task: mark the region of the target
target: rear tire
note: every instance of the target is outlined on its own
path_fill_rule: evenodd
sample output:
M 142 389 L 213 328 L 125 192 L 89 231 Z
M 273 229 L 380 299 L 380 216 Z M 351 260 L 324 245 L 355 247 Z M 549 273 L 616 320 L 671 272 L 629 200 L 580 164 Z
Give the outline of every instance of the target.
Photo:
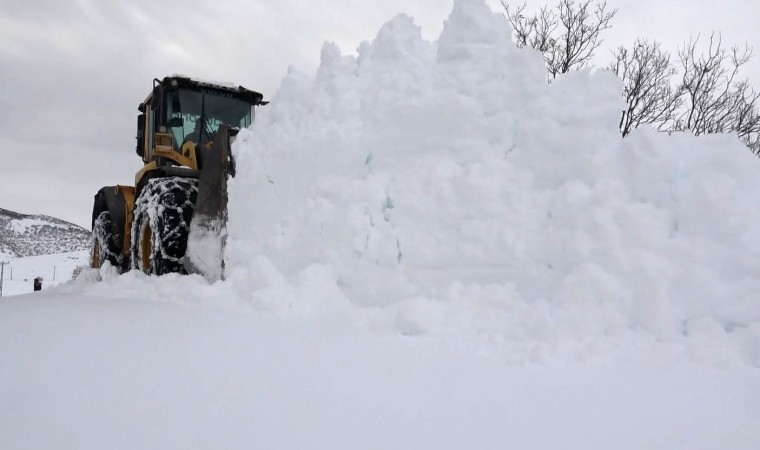
M 190 224 L 197 195 L 197 179 L 174 177 L 176 178 L 155 178 L 150 180 L 142 190 L 135 204 L 132 232 L 131 259 L 132 268 L 140 270 L 147 274 L 160 275 L 171 273 L 185 273 L 182 261 L 186 251 Z
M 114 242 L 114 234 L 110 211 L 102 211 L 94 221 L 91 239 L 90 268 L 100 268 L 107 261 L 114 267 L 119 268 L 121 264 L 121 252 Z

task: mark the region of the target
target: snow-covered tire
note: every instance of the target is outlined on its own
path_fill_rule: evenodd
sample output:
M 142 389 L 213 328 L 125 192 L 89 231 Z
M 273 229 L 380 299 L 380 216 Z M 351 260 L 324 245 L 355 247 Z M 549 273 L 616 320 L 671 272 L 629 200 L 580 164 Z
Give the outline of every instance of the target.
M 130 252 L 132 269 L 140 270 L 147 274 L 156 275 L 185 272 L 182 261 L 186 251 L 190 225 L 197 196 L 197 179 L 172 177 L 151 179 L 141 192 L 135 203 L 132 231 L 132 243 Z
M 98 216 L 94 222 L 91 238 L 90 267 L 95 268 L 99 268 L 107 261 L 115 267 L 120 268 L 122 257 L 120 249 L 115 245 L 111 215 L 109 211 L 103 211 Z

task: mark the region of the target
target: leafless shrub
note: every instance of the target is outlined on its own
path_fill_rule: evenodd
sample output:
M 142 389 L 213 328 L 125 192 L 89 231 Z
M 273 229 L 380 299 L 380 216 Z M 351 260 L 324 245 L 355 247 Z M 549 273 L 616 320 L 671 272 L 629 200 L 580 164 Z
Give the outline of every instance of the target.
M 507 0 L 500 0 L 513 29 L 518 47 L 529 46 L 541 52 L 544 58 L 547 70 L 553 80 L 557 75 L 587 66 L 602 42 L 599 34 L 611 26 L 610 22 L 618 10 L 607 10 L 606 1 L 592 6 L 590 0 L 578 2 L 571 0 L 560 0 L 554 9 L 544 6 L 534 16 L 525 15 L 526 3 L 511 11 Z
M 639 38 L 632 49 L 620 47 L 613 52 L 613 62 L 606 67 L 624 81 L 623 95 L 627 105 L 621 114 L 620 130 L 623 137 L 642 124 L 651 124 L 661 131 L 691 131 L 696 135 L 708 133 L 734 132 L 760 157 L 760 94 L 753 89 L 747 80 L 738 80 L 739 69 L 752 57 L 752 49 L 748 46 L 725 49 L 719 34 L 712 33 L 706 52 L 700 53 L 697 48 L 699 36 L 678 49 L 678 67 L 671 63 L 670 55 L 661 49 L 660 43 Z M 506 0 L 500 0 L 514 32 L 517 47 L 530 47 L 542 52 L 550 80 L 563 73 L 588 66 L 602 42 L 601 33 L 611 27 L 610 23 L 617 13 L 616 9 L 609 10 L 605 1 L 592 4 L 591 0 L 560 0 L 554 7 L 544 5 L 534 14 L 526 14 L 526 3 L 513 9 Z
M 760 94 L 754 91 L 747 80 L 737 80 L 740 68 L 751 59 L 752 49 L 746 45 L 742 48 L 738 46 L 731 47 L 730 51 L 723 46 L 721 36 L 714 33 L 710 36 L 708 49 L 703 54 L 697 51 L 698 37 L 679 48 L 678 54 L 682 71 L 681 86 L 684 99 L 684 106 L 673 127 L 677 130 L 690 130 L 696 135 L 735 131 L 755 153 L 760 152 L 758 144 L 760 129 L 760 119 L 757 106 Z
M 631 130 L 645 123 L 652 124 L 660 130 L 666 129 L 673 126 L 674 118 L 678 109 L 683 103 L 679 89 L 673 87 L 672 80 L 676 73 L 675 67 L 671 64 L 669 54 L 661 50 L 660 44 L 643 39 L 637 39 L 632 49 L 620 47 L 613 52 L 614 61 L 607 68 L 617 75 L 624 83 L 623 95 L 627 106 L 622 112 L 620 123 L 620 130 L 623 136 L 628 135 Z
M 671 64 L 669 54 L 661 50 L 659 43 L 638 38 L 632 50 L 622 47 L 613 52 L 613 62 L 608 66 L 624 83 L 623 95 L 627 105 L 621 116 L 620 129 L 624 137 L 633 129 L 644 123 L 652 124 L 661 131 L 690 131 L 697 135 L 712 133 L 735 132 L 754 153 L 760 155 L 760 115 L 757 110 L 760 103 L 760 93 L 754 91 L 748 81 L 738 79 L 739 69 L 751 59 L 752 51 L 749 46 L 740 47 L 736 46 L 728 50 L 723 46 L 720 36 L 712 33 L 706 52 L 698 52 L 699 37 L 693 38 L 678 49 L 678 68 Z

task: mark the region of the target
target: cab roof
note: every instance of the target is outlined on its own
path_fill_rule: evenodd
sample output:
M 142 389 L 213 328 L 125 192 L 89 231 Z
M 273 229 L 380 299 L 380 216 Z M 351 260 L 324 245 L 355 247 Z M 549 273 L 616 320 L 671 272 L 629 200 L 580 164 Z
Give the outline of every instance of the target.
M 236 86 L 231 83 L 222 83 L 206 81 L 185 76 L 178 75 L 166 76 L 161 81 L 155 80 L 164 88 L 174 87 L 187 88 L 207 88 L 231 93 L 236 97 L 247 101 L 253 105 L 262 105 L 268 103 L 263 101 L 263 94 L 240 86 Z
M 160 86 L 165 89 L 175 88 L 196 89 L 212 89 L 224 92 L 228 92 L 235 97 L 246 101 L 252 105 L 265 105 L 268 103 L 263 100 L 264 96 L 258 92 L 247 89 L 242 86 L 236 86 L 231 83 L 222 83 L 206 81 L 182 75 L 172 75 L 160 80 L 157 78 L 153 79 L 153 89 L 144 102 L 137 107 L 137 111 L 144 112 L 144 105 L 148 103 L 156 90 L 156 86 Z

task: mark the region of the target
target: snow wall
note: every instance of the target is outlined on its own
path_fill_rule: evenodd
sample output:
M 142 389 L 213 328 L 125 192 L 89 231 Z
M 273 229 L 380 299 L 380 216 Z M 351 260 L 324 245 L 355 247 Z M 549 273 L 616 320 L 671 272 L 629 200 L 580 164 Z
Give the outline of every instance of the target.
M 514 47 L 506 20 L 480 0 L 457 0 L 437 42 L 426 42 L 410 16 L 398 15 L 383 26 L 372 43 L 361 43 L 355 56 L 344 56 L 334 44 L 324 44 L 319 68 L 314 76 L 291 69 L 269 105 L 260 109 L 252 130 L 244 130 L 233 147 L 239 175 L 230 182 L 229 234 L 226 258 L 229 287 L 246 302 L 260 308 L 292 312 L 356 310 L 355 320 L 383 330 L 489 345 L 511 360 L 545 363 L 602 359 L 706 362 L 710 364 L 760 366 L 760 162 L 733 136 L 662 135 L 644 127 L 622 140 L 617 128 L 622 102 L 622 84 L 610 73 L 570 72 L 547 85 L 542 58 L 536 51 Z

